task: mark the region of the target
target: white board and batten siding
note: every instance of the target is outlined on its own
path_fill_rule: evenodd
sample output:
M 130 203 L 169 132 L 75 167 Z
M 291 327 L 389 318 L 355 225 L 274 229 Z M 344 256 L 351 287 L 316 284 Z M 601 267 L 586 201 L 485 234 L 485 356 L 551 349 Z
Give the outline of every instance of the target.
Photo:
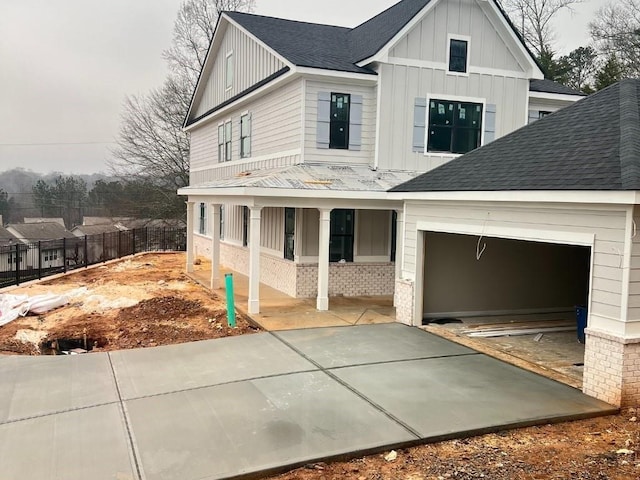
M 300 159 L 301 132 L 302 80 L 295 80 L 230 112 L 219 116 L 195 129 L 191 133 L 190 182 L 192 186 L 232 176 L 241 172 L 261 168 L 274 168 L 299 163 Z M 232 121 L 232 160 L 228 162 L 218 162 L 218 125 L 228 121 Z M 251 155 L 246 158 L 240 158 L 240 117 L 247 112 L 251 118 Z
M 573 244 L 566 239 L 574 236 L 582 238 L 594 238 L 592 253 L 591 290 L 589 312 L 590 326 L 624 335 L 626 327 L 627 312 L 623 311 L 624 278 L 623 273 L 625 243 L 627 235 L 627 214 L 623 207 L 571 207 L 556 205 L 523 207 L 514 205 L 484 204 L 460 202 L 454 204 L 443 202 L 412 202 L 406 202 L 405 215 L 404 254 L 402 261 L 402 277 L 416 281 L 416 269 L 418 226 L 433 224 L 450 226 L 452 232 L 457 233 L 461 228 L 470 234 L 479 236 L 490 229 L 514 232 L 512 238 L 523 240 Z
M 419 127 L 426 133 L 425 125 L 428 121 L 428 99 L 475 102 L 484 104 L 482 129 L 485 144 L 491 140 L 505 135 L 524 125 L 527 117 L 527 95 L 529 83 L 524 66 L 526 59 L 519 57 L 508 33 L 497 19 L 488 17 L 474 0 L 455 1 L 438 2 L 431 11 L 391 48 L 387 62 L 381 64 L 378 71 L 382 98 L 380 118 L 378 164 L 380 168 L 428 171 L 456 158 L 454 154 L 424 153 L 425 138 L 420 145 L 415 145 L 414 136 L 416 104 L 421 104 L 425 119 Z M 464 74 L 448 72 L 448 47 L 451 37 L 468 41 L 468 71 Z
M 640 207 L 635 206 L 633 216 L 633 226 L 631 234 L 632 240 L 630 252 L 631 256 L 630 261 L 629 284 L 628 319 L 639 323 L 638 331 L 635 333 L 640 337 L 640 235 L 638 231 L 640 224 Z
M 228 25 L 216 53 L 211 70 L 208 74 L 207 82 L 197 104 L 197 107 L 191 116 L 195 118 L 201 116 L 211 109 L 237 95 L 285 67 L 282 61 L 252 39 L 239 29 L 232 25 Z M 233 66 L 234 74 L 231 88 L 226 88 L 226 66 L 228 54 L 233 54 Z
M 376 87 L 358 85 L 346 83 L 335 83 L 312 80 L 306 80 L 305 92 L 304 158 L 307 163 L 320 163 L 325 162 L 355 164 L 373 164 L 375 143 L 376 123 Z M 358 116 L 358 126 L 351 125 L 349 149 L 331 149 L 326 145 L 322 145 L 323 140 L 318 137 L 318 124 L 323 111 L 319 111 L 319 105 L 326 97 L 328 106 L 331 93 L 351 94 L 351 114 L 354 119 L 354 114 Z M 326 112 L 328 122 L 328 112 Z

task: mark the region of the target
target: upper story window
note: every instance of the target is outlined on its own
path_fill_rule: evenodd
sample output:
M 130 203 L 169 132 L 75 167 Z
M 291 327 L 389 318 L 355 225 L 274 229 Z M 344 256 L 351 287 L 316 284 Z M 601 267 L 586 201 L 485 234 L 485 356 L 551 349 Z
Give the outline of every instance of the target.
M 468 69 L 468 45 L 469 43 L 467 39 L 455 38 L 449 38 L 449 51 L 448 58 L 449 64 L 448 68 L 449 72 L 463 73 L 467 73 Z
M 432 99 L 429 101 L 428 116 L 428 129 L 427 152 L 444 152 L 462 154 L 470 151 L 480 146 L 482 134 L 482 121 L 483 105 L 478 103 L 452 101 Z
M 234 76 L 234 63 L 233 52 L 229 52 L 226 56 L 225 65 L 225 89 L 229 89 L 233 86 Z
M 245 158 L 250 157 L 251 153 L 251 115 L 247 113 L 240 116 L 240 154 L 241 158 Z
M 225 146 L 224 137 L 225 133 L 224 124 L 220 124 L 218 127 L 218 162 L 221 163 L 225 161 L 225 151 L 224 144 Z
M 329 148 L 342 149 L 349 149 L 349 131 L 350 109 L 350 94 L 331 93 L 330 120 L 330 135 Z
M 227 121 L 224 125 L 224 135 L 225 143 L 224 147 L 225 155 L 225 161 L 232 161 L 232 121 Z
M 539 111 L 538 114 L 538 118 L 541 119 L 549 115 L 554 112 L 548 111 Z

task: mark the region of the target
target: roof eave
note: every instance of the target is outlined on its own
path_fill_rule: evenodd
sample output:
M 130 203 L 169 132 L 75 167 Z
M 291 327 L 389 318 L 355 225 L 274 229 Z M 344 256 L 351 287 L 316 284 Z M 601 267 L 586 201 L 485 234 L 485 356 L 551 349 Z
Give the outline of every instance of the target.
M 640 191 L 631 190 L 510 190 L 508 191 L 447 191 L 389 192 L 389 199 L 409 201 L 454 201 L 487 202 L 532 203 L 561 203 L 584 204 L 606 204 L 635 205 L 640 203 Z

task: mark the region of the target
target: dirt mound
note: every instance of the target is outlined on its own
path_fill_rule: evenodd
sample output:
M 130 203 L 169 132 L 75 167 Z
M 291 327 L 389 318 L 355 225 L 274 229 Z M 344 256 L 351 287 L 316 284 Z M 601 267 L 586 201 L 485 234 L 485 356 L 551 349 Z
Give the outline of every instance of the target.
M 82 294 L 73 297 L 70 304 L 41 316 L 21 318 L 0 328 L 0 353 L 25 355 L 51 353 L 55 350 L 69 350 L 86 346 L 88 350 L 101 351 L 135 348 L 179 343 L 252 333 L 258 330 L 241 315 L 237 315 L 237 328 L 228 328 L 225 305 L 222 300 L 184 275 L 184 254 L 150 254 L 114 263 L 76 272 L 19 289 L 12 293 L 32 295 L 44 293 L 66 294 L 82 290 Z
M 116 318 L 117 321 L 145 321 L 149 322 L 170 319 L 175 320 L 207 314 L 209 311 L 197 300 L 190 300 L 175 296 L 168 296 L 164 297 L 156 297 L 146 300 L 142 300 L 138 304 L 131 307 L 121 309 Z

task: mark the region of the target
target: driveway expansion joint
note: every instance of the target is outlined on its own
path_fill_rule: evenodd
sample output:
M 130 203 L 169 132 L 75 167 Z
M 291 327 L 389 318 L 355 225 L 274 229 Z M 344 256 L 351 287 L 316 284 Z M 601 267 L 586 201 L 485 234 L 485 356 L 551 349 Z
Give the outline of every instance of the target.
M 4 421 L 0 421 L 0 426 L 5 425 L 17 423 L 21 422 L 40 418 L 44 418 L 61 414 L 69 413 L 91 409 L 99 407 L 111 405 L 120 404 L 120 401 L 113 401 L 111 402 L 98 403 L 90 405 L 52 411 L 45 413 L 28 416 Z
M 139 456 L 133 436 L 129 418 L 128 415 L 127 410 L 122 397 L 116 373 L 111 356 L 111 351 L 107 355 L 115 386 L 119 400 L 120 405 L 130 449 L 130 456 L 134 463 L 136 473 L 139 480 L 143 479 L 140 465 Z
M 290 348 L 304 359 L 317 366 L 319 371 L 325 374 L 342 386 L 353 393 L 373 407 L 388 418 L 399 425 L 415 437 L 416 441 L 422 438 L 421 434 L 412 428 L 404 422 L 392 414 L 363 394 L 339 378 L 330 371 L 306 355 L 301 351 L 282 338 L 278 337 L 274 332 L 269 332 L 284 344 Z M 378 362 L 381 363 L 391 363 L 389 362 Z

